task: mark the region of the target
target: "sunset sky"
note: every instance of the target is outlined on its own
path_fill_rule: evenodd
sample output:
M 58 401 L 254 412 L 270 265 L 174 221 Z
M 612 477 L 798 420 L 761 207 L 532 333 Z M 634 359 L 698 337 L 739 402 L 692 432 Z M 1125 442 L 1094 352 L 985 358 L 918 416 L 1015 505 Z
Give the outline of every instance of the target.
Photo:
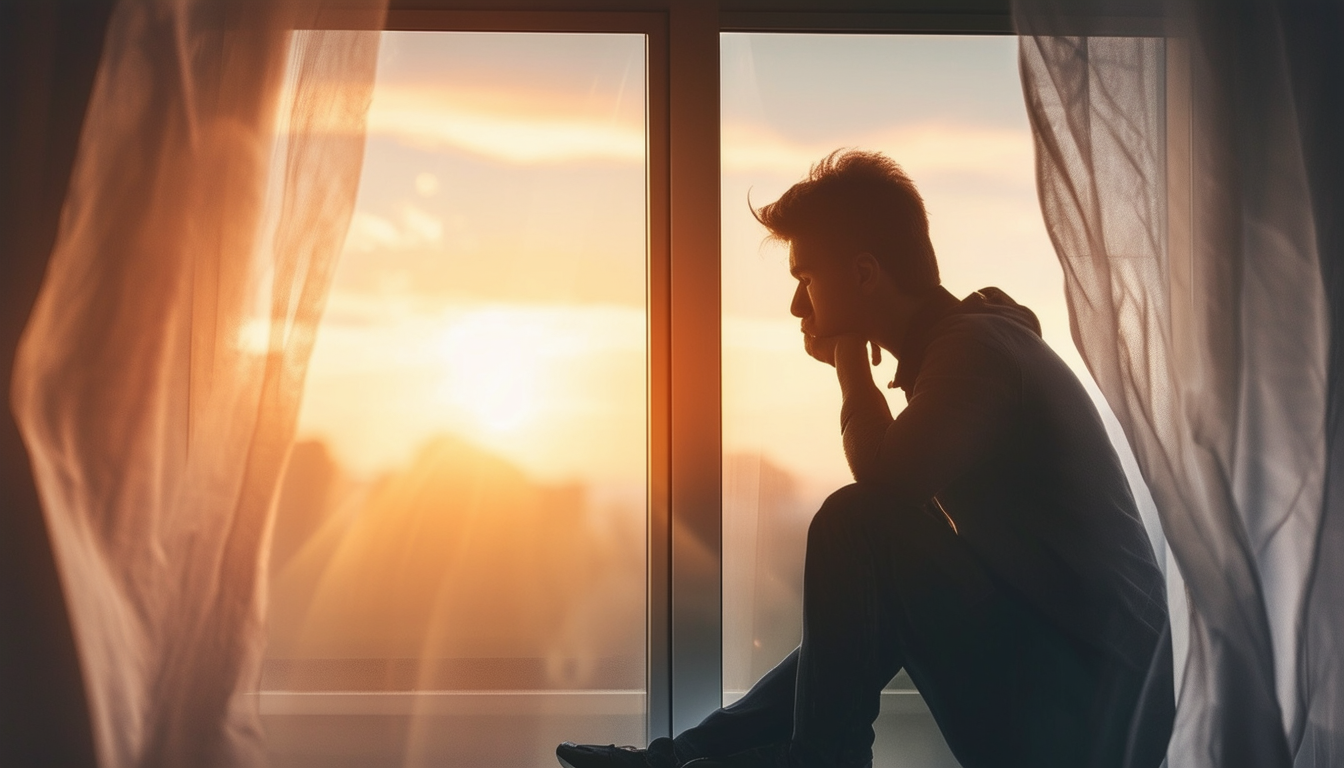
M 452 432 L 498 452 L 544 480 L 584 479 L 642 500 L 645 468 L 645 287 L 644 48 L 641 36 L 385 33 L 358 203 L 312 361 L 299 435 L 324 438 L 347 468 L 366 475 L 398 466 L 435 433 Z
M 385 33 L 358 204 L 310 369 L 299 437 L 322 437 L 350 470 L 367 475 L 399 465 L 434 433 L 450 431 L 498 452 L 544 480 L 578 479 L 620 495 L 643 494 L 645 451 L 644 43 L 635 35 L 546 35 L 400 32 Z M 1048 341 L 1074 365 L 1058 266 L 1043 227 L 1034 191 L 1032 146 L 1017 75 L 1014 37 L 727 35 L 722 37 L 724 453 L 760 452 L 819 489 L 847 480 L 838 434 L 838 392 L 832 371 L 802 353 L 783 248 L 766 244 L 746 205 L 774 200 L 817 159 L 841 146 L 883 150 L 905 166 L 925 196 L 945 284 L 958 295 L 997 284 L 1041 315 Z M 889 380 L 895 363 L 888 359 L 877 376 Z

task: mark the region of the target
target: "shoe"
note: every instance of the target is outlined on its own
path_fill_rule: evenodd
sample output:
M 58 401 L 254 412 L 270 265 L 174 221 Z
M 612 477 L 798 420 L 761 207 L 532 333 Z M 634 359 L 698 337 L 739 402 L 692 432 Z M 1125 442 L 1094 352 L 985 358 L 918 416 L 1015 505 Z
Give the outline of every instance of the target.
M 645 749 L 629 746 L 577 744 L 565 741 L 556 748 L 556 756 L 561 765 L 567 768 L 681 768 L 673 749 L 673 741 L 669 738 L 661 737 L 656 739 Z

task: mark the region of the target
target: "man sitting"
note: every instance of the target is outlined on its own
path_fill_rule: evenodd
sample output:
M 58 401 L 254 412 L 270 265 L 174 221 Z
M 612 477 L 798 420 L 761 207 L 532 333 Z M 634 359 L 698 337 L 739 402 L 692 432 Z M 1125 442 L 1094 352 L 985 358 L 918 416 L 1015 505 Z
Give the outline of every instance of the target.
M 842 396 L 840 419 L 844 452 L 856 482 L 831 494 L 810 523 L 805 557 L 802 644 L 739 700 L 672 739 L 658 738 L 646 749 L 562 743 L 556 754 L 568 768 L 857 768 L 870 765 L 881 689 L 902 668 L 913 680 L 962 766 L 1157 766 L 1163 758 L 1174 709 L 1164 583 L 1118 459 L 1094 405 L 1073 373 L 1043 341 L 1035 314 L 992 287 L 959 300 L 941 287 L 922 200 L 909 177 L 889 158 L 873 153 L 836 151 L 775 202 L 754 211 L 759 221 L 790 249 L 789 268 L 798 283 L 792 304 L 808 355 L 835 368 Z M 909 405 L 894 419 L 870 372 L 884 350 L 899 360 L 893 387 L 904 389 Z

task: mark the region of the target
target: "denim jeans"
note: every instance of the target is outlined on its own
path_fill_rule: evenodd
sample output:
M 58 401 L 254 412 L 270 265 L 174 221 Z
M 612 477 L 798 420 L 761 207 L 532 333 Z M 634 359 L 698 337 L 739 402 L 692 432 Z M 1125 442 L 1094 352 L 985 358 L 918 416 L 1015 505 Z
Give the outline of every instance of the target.
M 719 757 L 761 746 L 787 744 L 792 764 L 805 768 L 856 768 L 870 764 L 881 691 L 902 667 L 909 672 L 954 754 L 965 768 L 984 766 L 1121 766 L 1135 734 L 1142 745 L 1161 740 L 1138 757 L 1142 765 L 1163 751 L 1171 713 L 1156 711 L 1131 734 L 1131 721 L 1147 673 L 1122 664 L 1095 647 L 1053 626 L 976 559 L 938 512 L 894 505 L 878 490 L 852 484 L 829 496 L 809 528 L 805 563 L 802 643 L 741 699 L 676 737 L 676 750 L 682 757 Z

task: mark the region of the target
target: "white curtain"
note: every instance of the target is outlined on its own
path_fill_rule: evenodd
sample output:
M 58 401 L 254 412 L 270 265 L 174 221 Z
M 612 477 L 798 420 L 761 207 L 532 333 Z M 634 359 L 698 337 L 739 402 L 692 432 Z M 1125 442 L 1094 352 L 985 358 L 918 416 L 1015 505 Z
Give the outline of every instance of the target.
M 1332 337 L 1343 304 L 1334 270 L 1340 256 L 1338 116 L 1344 82 L 1333 77 L 1344 35 L 1338 3 L 1294 4 L 1255 0 L 1055 3 L 1048 0 L 1016 0 L 1021 77 L 1035 136 L 1039 201 L 1064 272 L 1075 342 L 1129 438 L 1160 512 L 1166 537 L 1188 587 L 1188 645 L 1168 765 L 1267 768 L 1344 765 L 1344 676 L 1339 645 L 1344 634 L 1344 543 L 1341 539 L 1339 340 Z
M 50 266 L 15 362 L 13 406 L 29 449 L 74 627 L 100 766 L 196 766 L 255 765 L 265 758 L 255 693 L 262 658 L 266 545 L 273 492 L 290 444 L 307 359 L 335 259 L 351 215 L 362 159 L 363 131 L 386 0 L 341 0 L 337 14 L 317 0 L 123 0 L 113 13 Z

